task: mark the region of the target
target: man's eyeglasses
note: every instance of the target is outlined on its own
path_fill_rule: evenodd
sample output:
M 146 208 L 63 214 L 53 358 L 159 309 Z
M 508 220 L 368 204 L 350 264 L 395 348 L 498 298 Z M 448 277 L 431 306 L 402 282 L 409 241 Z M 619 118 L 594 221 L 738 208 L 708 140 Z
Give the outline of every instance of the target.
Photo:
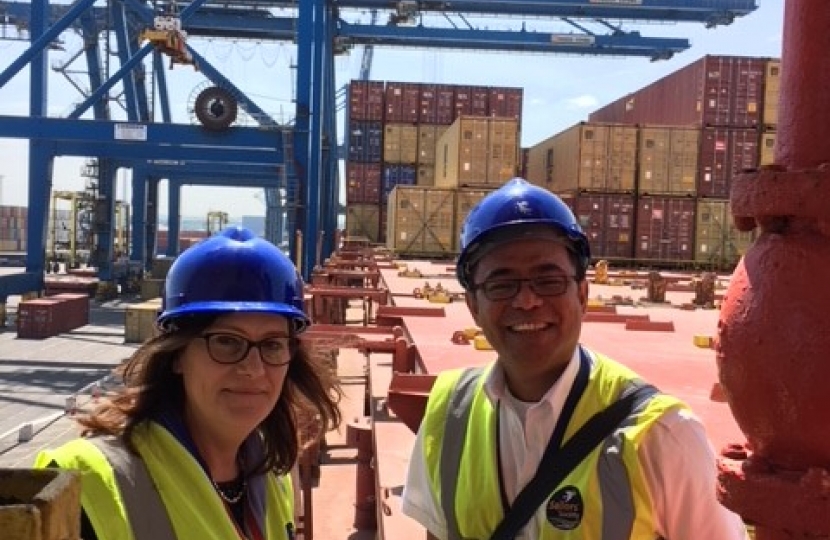
M 532 278 L 509 278 L 488 280 L 472 286 L 472 290 L 481 290 L 487 299 L 494 301 L 500 301 L 512 299 L 519 293 L 523 283 L 528 283 L 532 291 L 539 296 L 551 297 L 561 295 L 565 293 L 571 281 L 576 281 L 576 276 L 540 276 Z
M 208 353 L 212 360 L 221 364 L 237 364 L 247 357 L 251 349 L 256 347 L 263 362 L 272 366 L 282 366 L 288 364 L 291 359 L 291 337 L 271 337 L 255 342 L 235 334 L 217 332 L 204 334 L 200 337 L 206 341 Z

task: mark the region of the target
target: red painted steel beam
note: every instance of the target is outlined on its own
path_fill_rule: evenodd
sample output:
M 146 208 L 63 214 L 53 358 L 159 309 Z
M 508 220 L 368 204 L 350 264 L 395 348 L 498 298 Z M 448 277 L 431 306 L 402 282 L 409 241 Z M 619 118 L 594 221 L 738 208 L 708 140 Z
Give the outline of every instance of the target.
M 827 353 L 830 348 L 830 325 L 825 306 L 830 305 L 830 285 L 821 269 L 830 266 L 830 122 L 830 54 L 830 12 L 826 0 L 786 0 L 785 9 L 779 116 L 774 165 L 738 175 L 733 182 L 730 203 L 737 229 L 748 231 L 758 226 L 760 233 L 734 272 L 721 309 L 716 346 L 719 379 L 727 401 L 747 441 L 724 452 L 719 461 L 719 493 L 722 503 L 756 525 L 756 540 L 800 540 L 830 538 L 830 393 L 827 389 L 830 371 Z

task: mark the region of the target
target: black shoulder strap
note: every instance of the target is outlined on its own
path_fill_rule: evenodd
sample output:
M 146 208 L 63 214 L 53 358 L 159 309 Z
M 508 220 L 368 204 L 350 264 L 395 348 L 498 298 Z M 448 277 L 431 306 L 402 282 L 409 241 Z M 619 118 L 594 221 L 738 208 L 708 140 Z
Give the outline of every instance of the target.
M 633 411 L 637 405 L 649 399 L 658 392 L 653 386 L 640 384 L 629 389 L 613 404 L 591 417 L 574 436 L 559 449 L 548 448 L 534 477 L 519 494 L 505 517 L 491 536 L 491 540 L 512 540 L 530 519 L 555 487 L 599 444 L 615 430 Z
M 112 467 L 135 540 L 177 540 L 172 524 L 158 492 L 141 458 L 131 454 L 120 442 L 108 437 L 95 437 L 90 440 L 104 455 Z

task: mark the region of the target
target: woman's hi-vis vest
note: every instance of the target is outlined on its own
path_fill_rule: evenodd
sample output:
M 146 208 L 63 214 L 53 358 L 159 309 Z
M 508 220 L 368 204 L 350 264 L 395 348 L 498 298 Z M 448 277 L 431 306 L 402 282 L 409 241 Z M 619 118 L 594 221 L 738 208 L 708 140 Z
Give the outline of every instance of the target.
M 651 500 L 637 454 L 640 442 L 651 426 L 667 411 L 685 407 L 677 398 L 658 393 L 634 407 L 633 413 L 556 486 L 551 486 L 549 495 L 523 530 L 525 537 L 537 540 L 652 540 L 657 538 Z M 422 426 L 424 453 L 432 489 L 440 508 L 447 508 L 448 501 L 443 501 L 441 471 L 455 469 L 449 460 L 460 456 L 442 456 L 448 407 L 459 402 L 464 391 L 473 393 L 466 427 L 445 435 L 456 440 L 453 444 L 462 449 L 455 476 L 455 493 L 454 512 L 458 529 L 448 523 L 449 535 L 456 529 L 463 539 L 488 540 L 504 517 L 499 481 L 497 409 L 486 395 L 483 386 L 492 365 L 487 369 L 446 371 L 438 376 L 431 392 Z M 571 438 L 586 421 L 616 400 L 623 390 L 641 381 L 635 373 L 602 355 L 591 353 L 594 360 L 587 386 L 566 429 L 563 443 Z M 446 477 L 445 487 L 454 480 Z
M 178 540 L 229 540 L 241 538 L 233 521 L 199 463 L 165 428 L 153 422 L 147 422 L 134 430 L 134 443 L 152 479 L 175 535 Z M 144 540 L 134 536 L 130 516 L 142 516 L 143 508 L 127 508 L 111 465 L 96 444 L 86 439 L 76 439 L 56 449 L 41 452 L 36 459 L 35 467 L 47 467 L 53 462 L 62 468 L 79 470 L 82 474 L 81 503 L 97 535 L 99 540 Z M 290 477 L 267 474 L 265 478 L 265 499 L 264 534 L 266 540 L 293 540 L 294 521 L 293 492 Z

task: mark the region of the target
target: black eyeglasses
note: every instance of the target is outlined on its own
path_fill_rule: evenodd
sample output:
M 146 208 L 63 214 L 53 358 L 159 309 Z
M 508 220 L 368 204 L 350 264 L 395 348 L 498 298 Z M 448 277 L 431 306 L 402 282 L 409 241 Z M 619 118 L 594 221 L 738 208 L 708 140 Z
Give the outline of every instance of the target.
M 576 281 L 576 276 L 567 276 L 558 275 L 554 276 L 540 276 L 532 278 L 508 278 L 488 280 L 472 286 L 472 290 L 481 290 L 490 301 L 500 301 L 512 299 L 519 293 L 523 283 L 528 283 L 532 291 L 539 296 L 551 297 L 561 295 L 565 293 L 571 281 Z
M 204 334 L 200 337 L 206 341 L 208 353 L 212 360 L 221 364 L 237 364 L 247 357 L 251 349 L 256 347 L 263 362 L 272 366 L 282 366 L 288 364 L 291 359 L 291 337 L 271 337 L 255 342 L 235 334 L 217 332 Z

